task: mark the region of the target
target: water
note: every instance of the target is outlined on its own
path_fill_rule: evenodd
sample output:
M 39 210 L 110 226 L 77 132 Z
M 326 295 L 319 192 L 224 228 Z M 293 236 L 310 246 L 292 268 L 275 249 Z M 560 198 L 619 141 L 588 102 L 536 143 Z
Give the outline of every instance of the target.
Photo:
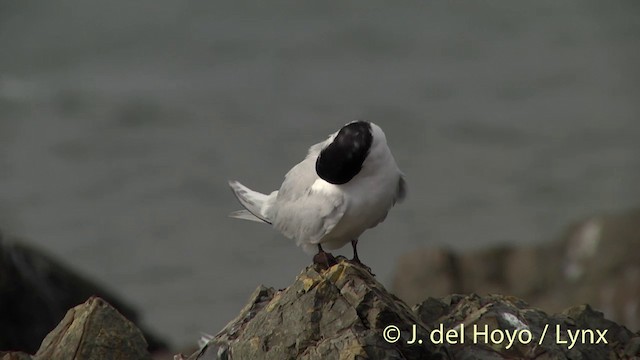
M 640 190 L 640 37 L 639 6 L 633 1 L 612 4 L 593 1 L 494 2 L 487 4 L 421 1 L 388 8 L 383 2 L 264 3 L 260 2 L 139 1 L 73 2 L 0 1 L 0 225 L 7 232 L 19 234 L 111 288 L 143 310 L 146 323 L 177 345 L 195 342 L 200 331 L 215 332 L 232 319 L 258 284 L 280 287 L 288 285 L 311 258 L 268 227 L 225 217 L 239 207 L 225 183 L 231 177 L 264 192 L 277 188 L 287 170 L 303 158 L 307 148 L 352 119 L 368 119 L 382 126 L 409 184 L 408 201 L 393 209 L 385 223 L 361 237 L 360 256 L 388 286 L 397 256 L 421 246 L 443 244 L 462 250 L 498 243 L 529 244 L 553 239 L 569 221 L 598 212 L 638 207 Z

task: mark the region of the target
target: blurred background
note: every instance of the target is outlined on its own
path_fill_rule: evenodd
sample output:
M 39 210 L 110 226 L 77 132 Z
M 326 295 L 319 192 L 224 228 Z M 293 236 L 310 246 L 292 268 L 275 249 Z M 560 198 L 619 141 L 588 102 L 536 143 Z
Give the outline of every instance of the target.
M 488 3 L 413 1 L 390 7 L 383 1 L 302 3 L 284 2 L 126 1 L 92 2 L 71 0 L 52 1 L 0 1 L 0 229 L 21 237 L 112 290 L 138 308 L 145 324 L 177 346 L 195 343 L 201 332 L 215 333 L 236 315 L 258 284 L 285 288 L 312 259 L 268 226 L 227 218 L 239 206 L 227 186 L 227 179 L 237 179 L 255 190 L 267 192 L 278 188 L 286 172 L 306 155 L 307 148 L 354 119 L 365 119 L 380 124 L 409 185 L 408 200 L 393 209 L 385 222 L 361 237 L 359 254 L 384 285 L 391 286 L 398 257 L 426 246 L 468 251 L 497 245 L 530 246 L 551 241 L 571 222 L 597 213 L 622 211 L 640 205 L 640 3 L 588 1 L 496 1 Z M 351 257 L 350 246 L 338 252 Z

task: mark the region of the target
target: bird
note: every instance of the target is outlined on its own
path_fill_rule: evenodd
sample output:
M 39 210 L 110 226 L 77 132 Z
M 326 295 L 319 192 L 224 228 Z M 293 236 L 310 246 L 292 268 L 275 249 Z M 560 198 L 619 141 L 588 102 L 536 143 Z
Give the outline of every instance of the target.
M 351 242 L 353 253 L 352 262 L 362 265 L 371 272 L 370 268 L 363 264 L 358 256 L 357 249 L 358 240 L 362 233 L 384 221 L 390 209 L 406 197 L 407 187 L 404 174 L 399 168 L 388 146 L 385 134 L 381 128 L 372 122 L 357 120 L 346 124 L 323 141 L 310 147 L 305 158 L 287 172 L 279 189 L 267 195 L 253 190 L 234 180 L 228 182 L 237 199 L 244 209 L 230 213 L 230 217 L 268 224 L 293 241 L 307 253 L 314 254 L 313 262 L 327 268 L 337 263 L 335 257 L 323 249 L 335 250 Z

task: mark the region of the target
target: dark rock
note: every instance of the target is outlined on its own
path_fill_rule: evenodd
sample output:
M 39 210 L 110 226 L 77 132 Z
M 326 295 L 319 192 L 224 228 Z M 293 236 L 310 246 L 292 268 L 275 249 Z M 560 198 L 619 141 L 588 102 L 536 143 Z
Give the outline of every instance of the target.
M 139 329 L 105 301 L 97 297 L 92 297 L 84 303 L 68 311 L 64 318 L 52 332 L 47 335 L 35 356 L 35 360 L 54 359 L 85 360 L 94 359 L 108 359 L 135 360 L 152 359 L 147 349 L 147 344 L 142 333 Z
M 42 340 L 64 316 L 68 309 L 84 302 L 93 295 L 99 296 L 110 303 L 130 320 L 139 323 L 137 314 L 131 307 L 103 288 L 84 278 L 41 251 L 13 239 L 3 240 L 0 232 L 0 320 L 0 350 L 18 350 L 33 354 L 37 350 Z M 151 351 L 166 349 L 165 343 L 148 331 L 144 331 Z
M 397 264 L 393 283 L 395 291 L 405 301 L 410 304 L 415 304 L 430 296 L 438 297 L 457 292 L 462 287 L 460 283 L 461 281 L 457 273 L 458 269 L 457 258 L 455 253 L 446 249 L 439 249 L 435 251 L 424 249 L 418 249 L 401 257 Z
M 311 265 L 299 275 L 293 285 L 278 291 L 260 286 L 252 295 L 249 302 L 237 318 L 232 321 L 217 335 L 210 340 L 201 351 L 188 358 L 193 360 L 215 357 L 223 359 L 415 359 L 445 358 L 432 344 L 409 345 L 404 341 L 389 343 L 382 338 L 383 329 L 389 325 L 396 325 L 404 336 L 409 336 L 413 324 L 417 325 L 418 336 L 427 336 L 427 329 L 419 321 L 415 314 L 401 301 L 389 293 L 366 270 L 342 259 L 338 264 L 325 271 L 318 271 Z
M 559 266 L 553 267 L 560 262 L 557 249 L 524 247 L 520 248 L 511 248 L 502 246 L 494 248 L 464 253 L 457 253 L 448 249 L 419 249 L 402 256 L 398 261 L 393 282 L 394 292 L 407 303 L 414 304 L 429 296 L 434 297 L 442 297 L 452 293 L 469 293 L 473 292 L 514 294 L 527 299 L 538 294 L 556 282 L 562 272 Z
M 92 297 L 84 303 L 69 310 L 57 327 L 46 336 L 36 354 L 32 356 L 22 352 L 0 352 L 0 360 L 107 360 L 111 359 L 118 360 L 150 360 L 151 356 L 147 349 L 147 344 L 141 331 L 114 308 L 103 300 L 97 297 Z
M 300 274 L 291 286 L 279 291 L 261 286 L 252 294 L 248 303 L 236 318 L 215 336 L 209 337 L 203 348 L 185 359 L 191 360 L 218 359 L 420 359 L 595 359 L 622 359 L 640 356 L 640 337 L 585 305 L 571 308 L 563 313 L 550 315 L 515 297 L 498 295 L 450 295 L 440 299 L 428 298 L 412 309 L 390 293 L 365 270 L 345 260 L 323 272 L 310 266 Z M 390 325 L 398 326 L 401 339 L 392 343 L 384 340 L 383 331 Z M 185 360 L 181 354 L 174 359 Z M 415 335 L 417 342 L 410 343 Z
M 501 247 L 465 253 L 456 253 L 447 249 L 425 249 L 411 252 L 399 260 L 393 284 L 394 293 L 412 305 L 428 296 L 441 297 L 451 293 L 492 293 L 511 294 L 525 299 L 535 306 L 554 312 L 581 303 L 587 303 L 604 312 L 608 318 L 634 329 L 640 328 L 640 252 L 629 250 L 640 248 L 640 209 L 626 213 L 593 217 L 570 226 L 566 233 L 556 241 L 535 247 Z
M 0 360 L 32 360 L 32 359 L 31 355 L 21 352 L 6 352 L 0 351 Z
M 548 315 L 539 309 L 533 308 L 518 298 L 499 295 L 490 295 L 482 297 L 474 294 L 468 296 L 454 295 L 440 300 L 432 298 L 426 300 L 414 308 L 421 320 L 432 327 L 442 324 L 444 333 L 453 328 L 460 335 L 460 325 L 464 327 L 464 342 L 457 338 L 457 344 L 447 344 L 448 352 L 456 359 L 594 359 L 624 359 L 640 355 L 635 345 L 640 338 L 624 327 L 604 318 L 602 314 L 593 310 L 587 305 L 573 307 L 560 314 Z M 579 335 L 573 347 L 568 333 Z M 490 334 L 498 329 L 493 341 Z M 510 342 L 508 332 L 515 341 Z M 486 330 L 489 336 L 482 335 Z M 604 338 L 599 337 L 604 333 Z

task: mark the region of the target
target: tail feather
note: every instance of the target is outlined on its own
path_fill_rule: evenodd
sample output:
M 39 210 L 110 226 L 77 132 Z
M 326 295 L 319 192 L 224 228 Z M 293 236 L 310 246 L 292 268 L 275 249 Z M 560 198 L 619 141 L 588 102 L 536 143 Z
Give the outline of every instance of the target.
M 229 181 L 229 184 L 234 194 L 240 203 L 246 210 L 241 210 L 233 212 L 229 216 L 242 219 L 268 223 L 271 224 L 270 219 L 263 213 L 264 206 L 270 196 L 251 190 L 237 181 Z
M 233 212 L 229 214 L 229 217 L 258 222 L 262 223 L 266 222 L 264 220 L 259 218 L 255 216 L 247 210 L 239 210 Z

